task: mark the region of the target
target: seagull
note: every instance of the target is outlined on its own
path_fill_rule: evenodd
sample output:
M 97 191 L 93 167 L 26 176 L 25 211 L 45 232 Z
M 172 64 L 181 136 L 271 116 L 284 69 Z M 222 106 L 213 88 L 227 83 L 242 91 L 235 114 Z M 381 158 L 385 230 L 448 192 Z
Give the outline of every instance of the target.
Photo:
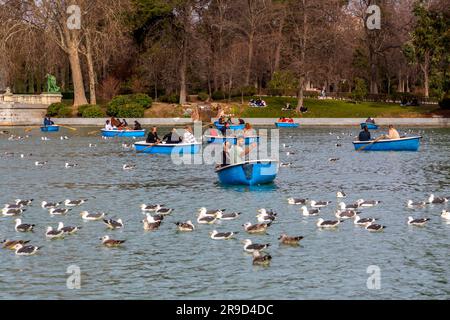
M 160 215 L 156 215 L 152 216 L 151 215 L 147 213 L 146 215 L 146 219 L 148 223 L 152 223 L 161 222 L 164 220 L 164 216 Z
M 13 209 L 3 208 L 2 210 L 2 214 L 7 217 L 11 217 L 16 216 L 21 214 L 26 210 L 24 209 Z
M 107 214 L 103 213 L 94 213 L 92 214 L 86 211 L 84 211 L 80 213 L 80 214 L 83 220 L 88 221 L 95 221 L 102 220 L 105 216 Z
M 335 214 L 336 217 L 342 219 L 346 219 L 355 218 L 361 212 L 357 212 L 352 210 L 344 210 L 346 211 L 337 210 Z
M 423 201 L 415 202 L 412 200 L 408 200 L 407 205 L 407 207 L 412 209 L 417 208 L 421 208 L 425 206 L 426 204 L 427 203 Z
M 63 222 L 59 222 L 57 230 L 59 231 L 63 231 L 64 234 L 72 235 L 78 232 L 83 227 L 76 227 L 68 226 L 64 226 Z
M 350 209 L 351 210 L 355 210 L 359 208 L 359 204 L 355 203 L 356 204 L 351 204 L 347 205 L 343 202 L 340 202 L 338 205 L 339 209 L 342 210 Z
M 286 152 L 287 157 L 288 156 L 294 155 L 297 153 L 291 152 Z
M 314 208 L 321 208 L 325 207 L 331 203 L 331 201 L 317 201 L 317 202 L 313 200 L 310 203 L 311 207 Z
M 364 228 L 367 230 L 371 232 L 379 232 L 383 231 L 386 227 L 387 226 L 383 226 L 378 224 L 373 224 L 373 223 L 368 225 Z
M 368 200 L 360 199 L 355 202 L 360 206 L 358 207 L 373 207 L 382 202 L 380 201 L 372 200 Z
M 281 162 L 280 167 L 291 167 L 292 165 L 292 163 L 288 162 L 290 163 L 282 163 Z
M 101 240 L 103 245 L 107 247 L 118 247 L 122 245 L 125 241 L 126 240 L 116 240 L 110 239 L 110 237 L 106 235 L 99 239 Z
M 124 227 L 124 225 L 121 219 L 119 219 L 116 221 L 112 219 L 106 220 L 105 218 L 103 221 L 109 229 L 116 230 L 114 229 L 119 229 Z
M 336 162 L 340 160 L 340 158 L 329 158 L 328 161 L 331 162 Z
M 33 199 L 25 200 L 17 199 L 15 200 L 16 204 L 16 205 L 23 206 L 27 206 L 31 205 L 31 203 L 35 200 Z
M 151 231 L 158 230 L 162 222 L 160 221 L 150 222 L 146 219 L 142 220 L 142 222 L 144 225 L 144 230 L 147 231 Z
M 66 136 L 62 136 L 61 135 L 60 140 L 68 140 L 70 139 Z
M 248 222 L 243 225 L 243 226 L 246 232 L 251 233 L 249 234 L 260 233 L 265 233 L 267 230 L 271 225 L 271 223 L 267 223 L 267 224 L 264 223 L 252 225 L 250 222 Z
M 98 146 L 95 144 L 90 143 L 89 146 L 89 148 L 95 148 Z
M 122 168 L 124 171 L 128 171 L 136 169 L 136 165 L 124 164 Z
M 421 227 L 426 225 L 425 224 L 431 219 L 427 218 L 423 218 L 415 219 L 414 218 L 410 216 L 409 218 L 408 216 L 408 225 L 417 226 Z
M 346 195 L 343 191 L 339 191 L 336 193 L 336 197 L 339 198 L 345 198 L 346 196 Z
M 22 244 L 18 243 L 13 247 L 16 255 L 25 256 L 29 256 L 33 255 L 37 253 L 37 251 L 41 249 L 40 247 L 28 245 L 26 246 Z
M 291 145 L 287 145 L 284 143 L 282 144 L 283 148 L 292 148 L 292 146 Z
M 238 218 L 241 214 L 242 213 L 238 212 L 227 213 L 220 212 L 216 215 L 217 219 L 224 220 L 234 220 Z
M 254 253 L 253 251 L 253 265 L 269 266 L 267 265 L 269 265 L 272 258 L 270 255 L 261 255 L 259 251 L 255 251 Z
M 48 239 L 60 239 L 64 237 L 64 231 L 60 230 L 52 230 L 54 229 L 50 226 L 48 226 L 45 234 Z
M 342 147 L 342 144 L 338 144 L 340 143 L 334 145 L 337 147 Z
M 31 241 L 27 240 L 10 240 L 6 239 L 8 240 L 4 240 L 0 243 L 2 244 L 2 248 L 12 250 L 14 250 L 14 246 L 18 244 L 24 245 L 29 243 Z
M 432 194 L 431 194 L 428 200 L 428 204 L 441 204 L 449 201 L 448 200 L 447 198 L 440 197 L 436 197 Z
M 195 230 L 195 227 L 193 223 L 190 220 L 186 222 L 179 222 L 175 223 L 177 227 L 178 231 L 183 232 L 190 232 Z
M 197 219 L 197 223 L 202 224 L 213 224 L 217 221 L 217 217 L 215 216 L 203 214 L 200 214 Z
M 64 215 L 68 213 L 71 209 L 63 208 L 57 209 L 59 208 L 54 208 L 49 210 L 49 214 L 53 216 L 58 215 Z
M 4 209 L 22 209 L 23 207 L 23 205 L 21 204 L 5 204 L 4 207 Z
M 308 210 L 306 206 L 302 206 L 301 208 L 302 212 L 302 215 L 305 216 L 315 216 L 319 214 L 320 213 L 320 209 L 314 209 Z
M 261 214 L 256 215 L 257 221 L 260 223 L 269 223 L 273 222 L 276 218 L 276 215 L 260 213 Z
M 320 218 L 317 223 L 317 227 L 322 228 L 334 228 L 338 226 L 341 222 L 340 220 L 334 221 L 329 220 L 325 220 L 321 218 Z
M 21 219 L 16 219 L 15 222 L 15 228 L 16 232 L 32 232 L 35 226 L 34 224 L 26 224 L 22 223 Z
M 293 205 L 302 205 L 307 204 L 305 203 L 309 200 L 307 198 L 303 199 L 299 198 L 289 198 L 287 199 L 288 203 L 288 204 Z
M 78 166 L 78 164 L 72 163 L 65 163 L 65 167 L 66 169 L 69 168 L 73 168 Z
M 249 252 L 247 253 L 252 253 L 256 251 L 262 251 L 266 249 L 271 245 L 269 244 L 263 244 L 251 243 L 253 242 L 249 239 L 247 239 L 241 242 L 244 244 L 244 251 Z
M 198 211 L 200 215 L 217 216 L 220 212 L 223 213 L 227 210 L 225 209 L 208 210 L 204 207 L 203 207 L 198 210 Z
M 237 234 L 237 232 L 230 232 L 220 233 L 216 230 L 212 230 L 214 231 L 210 232 L 210 238 L 214 240 L 227 240 L 232 239 L 235 234 Z
M 450 220 L 450 211 L 442 210 L 441 215 L 441 217 L 447 220 Z
M 44 141 L 50 141 L 50 138 L 46 137 L 41 137 L 41 140 Z
M 58 207 L 61 203 L 49 203 L 45 201 L 44 201 L 41 203 L 41 207 L 44 209 L 54 209 Z
M 127 149 L 131 149 L 133 146 L 133 144 L 129 143 L 122 143 L 122 148 Z
M 359 226 L 363 226 L 366 227 L 371 224 L 375 222 L 377 220 L 374 218 L 361 218 L 360 216 L 356 216 L 354 220 L 354 224 Z
M 161 208 L 157 210 L 156 209 L 156 214 L 163 215 L 163 216 L 168 215 L 172 213 L 173 209 L 167 208 Z
M 280 243 L 286 245 L 298 245 L 301 240 L 305 238 L 301 236 L 293 237 L 291 237 L 285 234 L 283 234 L 277 239 L 280 240 Z
M 141 210 L 144 212 L 154 212 L 162 208 L 164 205 L 157 204 L 155 205 L 150 205 L 142 204 L 141 206 Z
M 35 162 L 35 166 L 41 167 L 47 164 L 49 162 L 45 161 L 41 162 L 37 161 Z
M 88 199 L 72 200 L 67 199 L 66 201 L 65 199 L 64 205 L 68 207 L 74 207 L 79 206 L 83 204 L 88 201 Z

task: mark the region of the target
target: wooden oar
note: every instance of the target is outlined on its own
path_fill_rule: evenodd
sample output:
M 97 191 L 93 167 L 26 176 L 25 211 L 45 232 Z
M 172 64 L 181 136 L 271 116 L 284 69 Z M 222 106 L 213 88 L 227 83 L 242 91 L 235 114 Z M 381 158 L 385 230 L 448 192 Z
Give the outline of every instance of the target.
M 383 136 L 381 136 L 374 140 L 368 144 L 367 144 L 362 147 L 358 149 L 357 148 L 357 152 L 361 151 L 365 149 L 375 143 L 383 139 L 384 138 L 385 138 L 384 134 Z
M 33 129 L 40 128 L 40 126 L 35 126 L 31 127 L 28 127 L 24 129 L 26 131 L 24 132 L 29 132 L 33 130 Z
M 96 130 L 94 131 L 89 132 L 86 134 L 91 135 L 99 132 L 99 130 Z
M 141 150 L 135 152 L 138 153 L 142 153 L 147 150 L 150 149 L 155 146 L 159 144 L 160 143 L 155 143 Z
M 57 125 L 60 127 L 66 128 L 73 131 L 77 131 L 77 129 L 72 127 L 61 125 Z

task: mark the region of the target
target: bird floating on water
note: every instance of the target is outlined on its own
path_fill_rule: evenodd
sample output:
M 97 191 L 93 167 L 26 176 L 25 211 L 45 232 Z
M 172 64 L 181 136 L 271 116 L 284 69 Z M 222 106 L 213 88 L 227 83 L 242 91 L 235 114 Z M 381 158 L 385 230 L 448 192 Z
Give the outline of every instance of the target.
M 289 198 L 288 199 L 287 198 L 288 204 L 293 205 L 302 205 L 306 204 L 306 203 L 308 200 L 308 198 L 303 199 L 301 198 Z
M 27 206 L 31 205 L 34 200 L 34 199 L 25 200 L 17 199 L 15 200 L 16 204 L 16 205 Z
M 143 219 L 142 222 L 144 226 L 143 226 L 145 231 L 153 231 L 158 230 L 161 225 L 162 221 L 149 222 L 149 220 L 147 219 Z
M 7 239 L 0 242 L 2 245 L 3 250 L 4 249 L 15 250 L 14 247 L 15 245 L 19 244 L 24 245 L 29 243 L 31 241 L 27 240 L 11 240 Z
M 317 227 L 322 228 L 328 229 L 332 228 L 336 228 L 341 222 L 340 220 L 325 220 L 321 218 L 320 218 L 317 223 Z
M 121 219 L 116 220 L 110 219 L 106 220 L 105 218 L 103 221 L 106 226 L 110 229 L 114 230 L 116 229 L 120 229 L 124 227 L 124 225 Z
M 247 253 L 252 253 L 256 251 L 262 251 L 268 248 L 270 245 L 269 243 L 265 244 L 251 243 L 253 242 L 249 239 L 247 239 L 241 242 L 244 244 L 244 251 L 249 252 Z
M 338 191 L 336 194 L 336 197 L 339 198 L 346 198 L 347 195 L 342 191 Z
M 179 222 L 175 223 L 177 227 L 178 231 L 183 232 L 190 232 L 195 230 L 195 227 L 193 223 L 190 220 L 186 222 Z
M 312 200 L 311 202 L 310 200 L 310 204 L 312 208 L 322 208 L 327 206 L 332 202 L 330 201 L 316 201 Z
M 3 216 L 8 217 L 12 217 L 17 216 L 22 214 L 26 209 L 15 209 L 3 208 L 2 211 Z
M 336 217 L 342 219 L 348 219 L 355 218 L 361 212 L 357 212 L 353 210 L 344 210 L 346 211 L 337 210 L 335 214 Z
M 411 217 L 412 216 L 408 217 L 408 225 L 414 226 L 418 226 L 421 227 L 425 226 L 428 221 L 430 221 L 430 219 L 428 218 L 422 218 L 414 219 L 415 218 Z
M 372 200 L 368 200 L 360 199 L 355 202 L 357 203 L 359 207 L 373 207 L 382 202 L 380 201 Z
M 198 211 L 200 215 L 205 215 L 217 217 L 218 214 L 220 213 L 224 213 L 225 209 L 220 209 L 208 210 L 204 207 L 203 207 L 198 210 Z
M 232 239 L 234 235 L 238 233 L 239 232 L 223 232 L 221 233 L 216 230 L 213 230 L 210 234 L 210 238 L 214 240 L 227 240 Z
M 344 210 L 348 209 L 351 210 L 355 210 L 359 208 L 359 204 L 355 203 L 356 204 L 348 204 L 348 205 L 343 202 L 340 202 L 338 205 L 338 206 L 340 210 Z
M 296 237 L 289 236 L 285 234 L 283 234 L 277 239 L 279 240 L 281 244 L 288 245 L 299 245 L 299 242 L 305 237 L 301 236 L 294 236 Z
M 125 171 L 130 171 L 136 169 L 136 165 L 126 164 L 124 164 L 122 168 Z
M 64 215 L 68 213 L 71 209 L 65 208 L 53 208 L 49 210 L 49 214 L 53 216 L 58 215 Z
M 379 232 L 383 231 L 386 227 L 386 226 L 381 225 L 372 223 L 368 225 L 364 228 L 370 232 Z
M 272 223 L 262 223 L 253 225 L 249 222 L 248 222 L 243 225 L 245 231 L 251 234 L 258 233 L 265 233 Z
M 253 254 L 253 265 L 255 265 L 268 266 L 270 263 L 272 259 L 273 258 L 269 255 L 263 255 L 258 251 L 254 251 Z
M 54 209 L 60 206 L 62 204 L 60 203 L 51 203 L 44 201 L 41 203 L 41 207 L 44 209 Z
M 441 217 L 447 220 L 450 220 L 450 211 L 442 210 L 441 215 Z
M 64 236 L 64 231 L 60 230 L 55 230 L 50 226 L 48 226 L 45 234 L 47 238 L 51 240 L 56 239 L 62 239 Z
M 20 219 L 16 219 L 15 222 L 15 228 L 16 232 L 32 232 L 35 226 L 34 224 L 28 224 L 22 223 L 22 220 Z
M 83 227 L 64 226 L 63 222 L 59 222 L 57 229 L 59 231 L 63 231 L 64 234 L 72 235 L 78 232 Z
M 371 224 L 375 222 L 377 220 L 374 218 L 361 218 L 361 217 L 357 215 L 354 220 L 354 224 L 360 226 L 366 227 Z
M 234 220 L 240 217 L 241 213 L 239 212 L 224 213 L 221 211 L 217 213 L 216 218 L 220 220 Z
M 15 251 L 15 254 L 21 256 L 30 256 L 35 254 L 42 248 L 40 247 L 29 245 L 25 245 L 18 243 L 13 247 Z
M 74 168 L 78 166 L 78 164 L 72 163 L 65 163 L 65 167 L 66 169 L 69 168 Z
M 309 209 L 305 206 L 304 206 L 301 207 L 303 217 L 304 216 L 316 216 L 320 214 L 320 209 L 315 209 L 307 210 Z
M 86 211 L 84 211 L 80 213 L 80 214 L 83 220 L 88 221 L 97 221 L 102 220 L 105 216 L 107 214 L 103 213 L 90 213 Z
M 36 161 L 35 164 L 35 166 L 41 167 L 47 164 L 49 162 L 45 161 Z
M 423 208 L 426 204 L 426 202 L 424 201 L 415 202 L 412 200 L 408 200 L 407 205 L 407 207 L 412 209 L 417 208 Z
M 449 199 L 442 197 L 436 197 L 432 194 L 431 194 L 428 199 L 428 204 L 442 204 L 449 201 L 447 200 Z
M 213 224 L 217 221 L 217 217 L 212 215 L 208 215 L 205 213 L 200 213 L 197 219 L 197 223 L 202 224 Z
M 122 245 L 122 244 L 126 242 L 126 240 L 115 240 L 110 238 L 110 237 L 106 235 L 99 239 L 101 240 L 103 245 L 107 247 L 118 247 Z
M 64 201 L 64 205 L 70 207 L 76 207 L 81 205 L 87 202 L 88 200 L 89 199 L 72 200 L 67 199 L 67 200 Z
M 164 205 L 157 204 L 155 205 L 150 205 L 142 204 L 141 206 L 141 210 L 144 212 L 154 212 L 162 208 Z

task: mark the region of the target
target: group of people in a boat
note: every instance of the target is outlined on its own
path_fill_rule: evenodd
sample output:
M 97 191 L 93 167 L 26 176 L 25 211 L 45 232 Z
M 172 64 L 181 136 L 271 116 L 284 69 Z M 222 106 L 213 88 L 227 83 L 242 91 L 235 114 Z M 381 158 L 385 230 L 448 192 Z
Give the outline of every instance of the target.
M 192 127 L 186 126 L 182 135 L 179 134 L 177 129 L 174 128 L 167 134 L 161 139 L 158 134 L 158 129 L 154 126 L 147 136 L 146 143 L 157 144 L 163 143 L 166 144 L 177 144 L 181 143 L 190 144 L 198 143 L 192 131 Z
M 248 156 L 257 146 L 256 142 L 248 146 L 245 146 L 245 137 L 240 135 L 237 139 L 237 143 L 234 145 L 227 141 L 223 144 L 222 159 L 222 163 L 218 166 L 223 167 L 240 163 L 242 163 L 248 160 Z
M 395 129 L 393 125 L 389 125 L 389 127 L 387 135 L 383 135 L 378 138 L 377 139 L 377 140 L 381 140 L 383 139 L 388 140 L 399 139 L 401 138 L 399 132 Z M 363 129 L 359 134 L 358 139 L 360 141 L 371 141 L 372 139 L 371 134 L 366 124 L 362 125 Z
M 137 131 L 138 130 L 142 130 L 142 126 L 141 125 L 138 121 L 134 121 L 134 125 L 133 128 L 130 128 L 126 120 L 127 119 L 122 119 L 122 122 L 119 118 L 111 117 L 111 119 L 106 121 L 104 129 L 108 131 L 117 130 L 133 130 Z
M 219 116 L 218 123 L 221 125 L 225 125 L 227 124 L 232 125 L 234 124 L 231 117 L 227 117 L 229 118 L 225 120 L 225 116 L 221 116 L 220 118 Z M 245 120 L 244 120 L 241 118 L 238 119 L 238 124 L 240 125 L 245 124 Z
M 44 119 L 43 124 L 45 127 L 49 126 L 53 126 L 55 123 L 51 120 L 50 116 L 46 115 Z
M 278 119 L 278 123 L 294 123 L 294 119 L 290 118 L 282 117 Z
M 230 125 L 227 121 L 221 128 L 220 130 L 214 127 L 214 125 L 210 124 L 208 129 L 207 134 L 213 137 L 218 137 L 223 136 L 234 137 L 238 136 L 251 137 L 256 135 L 256 131 L 252 126 L 250 123 L 245 123 L 244 129 L 242 130 L 234 130 L 230 129 Z

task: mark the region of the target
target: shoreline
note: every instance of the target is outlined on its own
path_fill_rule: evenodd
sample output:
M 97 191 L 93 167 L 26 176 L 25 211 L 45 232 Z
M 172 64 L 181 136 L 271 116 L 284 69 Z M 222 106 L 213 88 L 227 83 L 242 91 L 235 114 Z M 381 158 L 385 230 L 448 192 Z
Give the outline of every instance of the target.
M 376 123 L 381 126 L 386 126 L 390 124 L 404 126 L 427 127 L 450 127 L 450 118 L 437 118 L 375 118 Z M 366 119 L 356 118 L 294 118 L 294 121 L 300 123 L 300 127 L 327 126 L 325 127 L 335 126 L 343 127 L 348 126 L 358 126 Z M 138 119 L 126 119 L 130 125 L 136 120 L 145 126 L 153 125 L 160 126 L 171 126 L 192 125 L 193 121 L 188 118 L 142 118 Z M 87 127 L 92 126 L 104 126 L 105 121 L 110 118 L 54 118 L 55 123 L 62 125 L 83 126 Z M 275 126 L 274 123 L 279 119 L 275 118 L 244 118 L 245 121 L 250 123 L 255 126 Z M 13 124 L 0 122 L 0 127 L 12 127 L 41 126 L 41 119 L 37 120 L 30 120 Z M 212 122 L 217 119 L 211 119 Z

